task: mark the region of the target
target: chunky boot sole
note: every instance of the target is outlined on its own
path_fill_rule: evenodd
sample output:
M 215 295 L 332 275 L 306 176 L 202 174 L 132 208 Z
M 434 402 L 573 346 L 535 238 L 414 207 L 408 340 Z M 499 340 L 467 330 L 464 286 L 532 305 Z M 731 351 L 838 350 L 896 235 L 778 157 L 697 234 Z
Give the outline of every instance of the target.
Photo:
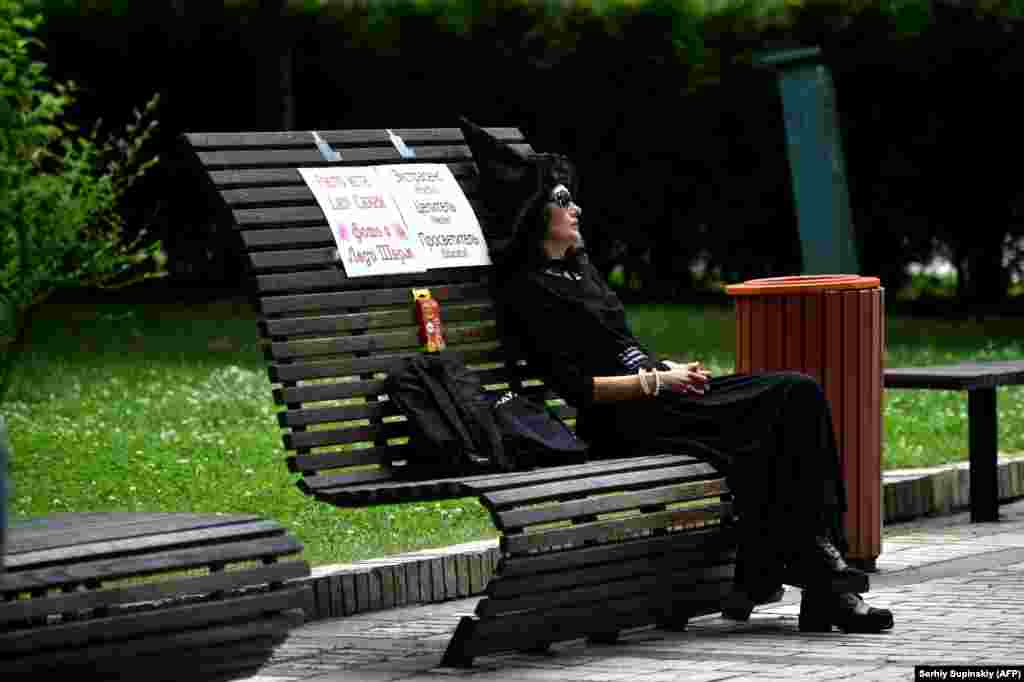
M 892 614 L 887 610 L 869 607 L 868 614 L 857 614 L 852 611 L 839 608 L 834 600 L 827 593 L 823 599 L 815 596 L 809 599 L 806 592 L 802 598 L 799 619 L 799 631 L 804 632 L 831 632 L 834 626 L 845 632 L 862 633 L 877 633 L 893 628 Z
M 785 592 L 784 588 L 780 587 L 763 599 L 753 600 L 745 593 L 738 591 L 731 592 L 722 602 L 722 616 L 728 619 L 736 621 L 748 621 L 754 607 L 759 605 L 777 602 L 781 600 Z

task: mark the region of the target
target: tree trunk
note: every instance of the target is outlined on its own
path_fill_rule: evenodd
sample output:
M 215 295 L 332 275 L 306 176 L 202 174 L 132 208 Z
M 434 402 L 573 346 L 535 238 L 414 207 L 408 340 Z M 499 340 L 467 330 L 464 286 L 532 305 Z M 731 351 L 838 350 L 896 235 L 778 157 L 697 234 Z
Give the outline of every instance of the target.
M 276 96 L 279 105 L 276 120 L 273 125 L 284 130 L 294 130 L 296 123 L 296 103 L 294 89 L 294 46 L 283 15 L 286 4 L 285 0 L 261 0 L 260 5 L 261 16 L 258 25 L 258 40 L 266 47 L 271 59 L 275 61 L 278 75 Z
M 280 86 L 282 102 L 281 120 L 282 130 L 294 130 L 296 126 L 296 101 L 294 87 L 294 59 L 295 47 L 292 41 L 286 39 L 280 46 L 279 62 L 280 72 Z
M 1008 281 L 1002 260 L 1003 235 L 999 233 L 998 238 L 993 234 L 986 244 L 976 244 L 968 250 L 966 257 L 968 278 L 967 298 L 968 310 L 980 321 L 984 316 L 985 310 L 1004 301 L 1008 290 Z

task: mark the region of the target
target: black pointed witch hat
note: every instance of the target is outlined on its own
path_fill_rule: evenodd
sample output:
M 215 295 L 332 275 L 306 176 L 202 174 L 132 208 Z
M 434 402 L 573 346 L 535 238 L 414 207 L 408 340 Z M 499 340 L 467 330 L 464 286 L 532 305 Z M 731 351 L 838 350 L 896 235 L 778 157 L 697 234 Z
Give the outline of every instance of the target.
M 552 189 L 561 183 L 575 195 L 577 182 L 576 169 L 567 157 L 557 154 L 524 153 L 500 141 L 483 129 L 464 117 L 460 117 L 460 126 L 471 150 L 479 172 L 481 197 L 488 210 L 494 214 L 484 231 L 492 261 L 499 265 L 505 265 L 524 256 L 529 251 L 531 243 L 539 243 L 544 228 L 540 212 Z

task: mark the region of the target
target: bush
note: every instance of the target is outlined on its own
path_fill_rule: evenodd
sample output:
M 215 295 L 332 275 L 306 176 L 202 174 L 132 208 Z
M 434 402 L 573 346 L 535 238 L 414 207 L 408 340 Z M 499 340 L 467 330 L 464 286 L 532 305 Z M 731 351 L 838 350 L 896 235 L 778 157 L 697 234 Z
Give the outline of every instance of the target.
M 85 136 L 64 117 L 74 100 L 75 84 L 52 83 L 42 62 L 33 60 L 30 49 L 43 47 L 34 36 L 42 18 L 28 15 L 18 0 L 0 0 L 0 346 L 5 350 L 0 360 L 0 402 L 8 386 L 15 356 L 24 344 L 24 334 L 31 311 L 60 287 L 114 286 L 161 273 L 162 263 L 159 242 L 145 243 L 145 230 L 129 240 L 118 212 L 119 201 L 140 176 L 157 162 L 157 157 L 147 158 L 144 149 L 157 125 L 154 115 L 159 99 L 154 97 L 123 133 L 102 135 L 99 123 Z

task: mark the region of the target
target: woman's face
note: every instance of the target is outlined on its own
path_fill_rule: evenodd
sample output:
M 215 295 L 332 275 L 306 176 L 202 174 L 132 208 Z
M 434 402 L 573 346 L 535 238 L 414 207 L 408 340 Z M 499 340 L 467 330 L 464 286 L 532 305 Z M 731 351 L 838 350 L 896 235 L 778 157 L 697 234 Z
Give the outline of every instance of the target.
M 563 185 L 558 185 L 553 188 L 547 205 L 549 214 L 547 239 L 552 245 L 568 247 L 576 245 L 580 238 L 579 227 L 580 207 L 574 203 L 568 189 Z

